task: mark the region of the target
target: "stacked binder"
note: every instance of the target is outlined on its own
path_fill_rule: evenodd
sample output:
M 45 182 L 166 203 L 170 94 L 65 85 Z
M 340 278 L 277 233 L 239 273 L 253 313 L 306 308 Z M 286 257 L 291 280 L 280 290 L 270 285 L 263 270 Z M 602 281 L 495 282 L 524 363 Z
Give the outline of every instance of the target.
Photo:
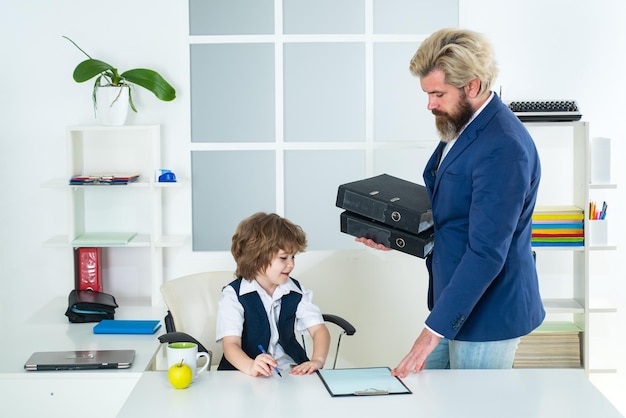
M 357 237 L 369 238 L 376 242 L 385 246 L 417 257 L 424 258 L 431 252 L 434 244 L 434 232 L 431 205 L 425 187 L 387 174 L 383 174 L 378 176 L 340 185 L 337 194 L 336 206 L 346 210 L 340 215 L 341 232 Z
M 581 360 L 580 341 L 581 329 L 571 322 L 546 322 L 533 332 L 521 338 L 514 361 L 514 368 L 578 368 L 582 367 Z
M 537 206 L 532 217 L 532 237 L 531 241 L 533 246 L 584 246 L 584 214 L 583 209 L 575 206 Z

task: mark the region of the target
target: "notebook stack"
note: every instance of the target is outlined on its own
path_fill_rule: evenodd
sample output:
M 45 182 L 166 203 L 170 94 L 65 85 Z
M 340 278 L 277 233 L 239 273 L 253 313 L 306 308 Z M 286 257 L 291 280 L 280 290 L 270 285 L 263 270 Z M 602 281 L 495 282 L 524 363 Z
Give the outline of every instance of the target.
M 125 185 L 137 181 L 139 178 L 139 173 L 131 173 L 129 174 L 109 174 L 87 175 L 82 175 L 72 176 L 69 182 L 70 185 Z
M 532 245 L 536 247 L 543 246 L 584 246 L 584 233 L 583 229 L 584 221 L 584 214 L 583 209 L 575 206 L 537 206 L 532 217 Z
M 514 361 L 514 368 L 582 368 L 581 359 L 580 343 L 581 329 L 571 322 L 546 322 L 531 333 L 521 338 Z

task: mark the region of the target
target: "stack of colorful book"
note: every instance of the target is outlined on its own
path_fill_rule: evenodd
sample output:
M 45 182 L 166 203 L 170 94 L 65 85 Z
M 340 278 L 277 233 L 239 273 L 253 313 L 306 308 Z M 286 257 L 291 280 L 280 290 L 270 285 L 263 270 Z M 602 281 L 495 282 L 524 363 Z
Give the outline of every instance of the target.
M 576 206 L 536 206 L 532 218 L 532 237 L 531 241 L 533 246 L 584 246 L 584 210 Z

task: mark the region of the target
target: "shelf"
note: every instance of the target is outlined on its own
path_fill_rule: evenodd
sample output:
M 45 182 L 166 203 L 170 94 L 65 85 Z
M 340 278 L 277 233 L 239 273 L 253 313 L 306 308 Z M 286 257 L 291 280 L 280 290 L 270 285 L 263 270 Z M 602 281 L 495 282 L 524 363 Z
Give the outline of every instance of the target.
M 547 313 L 556 314 L 566 313 L 575 314 L 580 314 L 585 313 L 584 307 L 574 299 L 564 298 L 548 298 L 543 300 L 544 308 Z M 588 313 L 617 313 L 617 308 L 605 300 L 594 300 L 590 302 L 591 306 L 587 309 Z
M 599 374 L 612 374 L 617 373 L 617 369 L 613 368 L 605 368 L 607 369 L 601 368 L 589 368 L 588 371 L 588 373 Z
M 184 245 L 189 237 L 178 235 L 164 235 L 162 214 L 166 191 L 181 188 L 189 181 L 178 178 L 176 182 L 156 182 L 155 173 L 162 169 L 160 125 L 135 125 L 113 126 L 89 125 L 85 126 L 71 126 L 66 129 L 67 158 L 66 177 L 53 179 L 43 182 L 42 187 L 62 190 L 67 194 L 69 218 L 66 235 L 55 236 L 44 242 L 44 247 L 74 248 L 79 246 L 73 244 L 74 238 L 90 232 L 101 232 L 106 234 L 84 242 L 81 246 L 120 249 L 108 251 L 103 258 L 109 271 L 105 286 L 115 289 L 116 298 L 132 297 L 141 299 L 154 306 L 161 303 L 160 286 L 163 282 L 163 252 L 165 248 L 179 247 Z M 126 184 L 100 184 L 70 185 L 68 180 L 74 176 L 100 173 L 139 173 L 139 180 Z M 118 231 L 138 232 L 129 242 L 105 236 Z M 138 251 L 124 251 L 135 247 Z
M 543 300 L 544 308 L 546 311 L 546 313 L 567 313 L 582 314 L 585 310 L 583 306 L 579 304 L 576 300 L 568 298 L 549 298 Z
M 63 247 L 63 248 L 67 247 L 71 244 L 67 235 L 59 235 L 51 238 L 47 240 L 43 243 L 43 246 L 49 248 L 59 248 Z
M 41 184 L 41 188 L 61 188 L 84 189 L 88 188 L 93 190 L 100 189 L 104 190 L 112 188 L 137 187 L 148 187 L 151 185 L 156 188 L 161 188 L 165 189 L 170 188 L 181 188 L 185 185 L 187 181 L 183 179 L 179 179 L 175 182 L 155 182 L 151 183 L 148 181 L 143 179 L 124 185 L 70 185 L 68 179 L 58 178 L 48 180 Z
M 589 187 L 590 189 L 595 190 L 602 190 L 617 189 L 617 184 L 590 184 Z
M 589 313 L 616 313 L 617 309 L 615 305 L 610 302 L 611 301 L 604 299 L 596 298 L 589 301 Z
M 589 313 L 617 313 L 617 308 L 605 307 L 597 307 L 599 308 L 590 307 L 589 309 Z
M 178 179 L 178 177 L 176 182 L 155 182 L 154 181 L 153 186 L 157 188 L 163 188 L 165 189 L 170 188 L 179 188 L 183 187 L 186 183 L 187 181 L 183 179 Z
M 186 242 L 189 238 L 188 236 L 176 235 L 170 236 L 163 236 L 155 241 L 155 246 L 164 248 L 169 247 L 182 247 Z
M 548 290 L 550 295 L 564 295 L 568 297 L 543 300 L 546 312 L 551 315 L 549 320 L 561 317 L 572 321 L 583 331 L 581 335 L 581 360 L 586 373 L 608 373 L 614 370 L 611 359 L 617 357 L 605 351 L 611 344 L 610 327 L 603 326 L 603 322 L 610 319 L 604 315 L 614 315 L 617 311 L 615 307 L 606 301 L 594 299 L 591 292 L 594 273 L 591 269 L 592 257 L 602 256 L 601 252 L 617 250 L 617 246 L 610 243 L 597 245 L 591 241 L 591 225 L 589 219 L 584 219 L 585 237 L 584 246 L 568 247 L 532 247 L 537 254 L 537 268 L 541 283 Z M 589 136 L 589 124 L 583 121 L 567 123 L 525 123 L 537 146 L 542 165 L 542 176 L 537 199 L 537 206 L 548 205 L 572 205 L 587 210 L 590 201 L 599 199 L 604 193 L 612 193 L 618 187 L 607 178 L 597 178 L 608 183 L 593 184 L 591 179 L 593 159 L 594 164 L 602 164 L 604 155 L 592 155 L 593 149 Z M 601 345 L 597 343 L 598 337 L 605 339 Z M 550 277 L 550 281 L 541 281 L 546 277 Z M 602 196 L 601 200 L 607 200 Z
M 616 245 L 607 244 L 605 245 L 591 245 L 588 247 L 590 251 L 614 251 L 618 248 L 617 247 Z
M 190 237 L 181 235 L 165 235 L 155 240 L 154 246 L 160 248 L 165 248 L 182 247 Z M 95 244 L 91 246 L 96 247 L 110 247 L 114 248 L 129 247 L 151 247 L 151 242 L 150 235 L 146 234 L 138 234 L 128 243 L 123 245 Z M 58 235 L 47 240 L 43 243 L 43 247 L 52 248 L 73 247 L 67 235 Z
M 52 179 L 48 180 L 41 184 L 42 189 L 43 188 L 64 188 L 69 186 L 68 181 L 67 179 L 55 178 L 57 179 Z

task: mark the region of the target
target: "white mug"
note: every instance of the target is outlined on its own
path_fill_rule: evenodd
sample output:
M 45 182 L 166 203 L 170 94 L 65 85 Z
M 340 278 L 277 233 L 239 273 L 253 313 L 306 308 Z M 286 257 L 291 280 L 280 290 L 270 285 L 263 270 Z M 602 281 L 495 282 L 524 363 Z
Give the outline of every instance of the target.
M 193 374 L 192 381 L 196 379 L 197 374 L 207 369 L 209 364 L 209 357 L 207 352 L 198 352 L 197 344 L 189 342 L 176 342 L 168 344 L 167 349 L 167 359 L 168 369 L 172 367 L 174 364 L 178 364 L 182 362 L 191 368 Z M 198 367 L 198 360 L 202 357 L 206 358 L 203 366 Z

